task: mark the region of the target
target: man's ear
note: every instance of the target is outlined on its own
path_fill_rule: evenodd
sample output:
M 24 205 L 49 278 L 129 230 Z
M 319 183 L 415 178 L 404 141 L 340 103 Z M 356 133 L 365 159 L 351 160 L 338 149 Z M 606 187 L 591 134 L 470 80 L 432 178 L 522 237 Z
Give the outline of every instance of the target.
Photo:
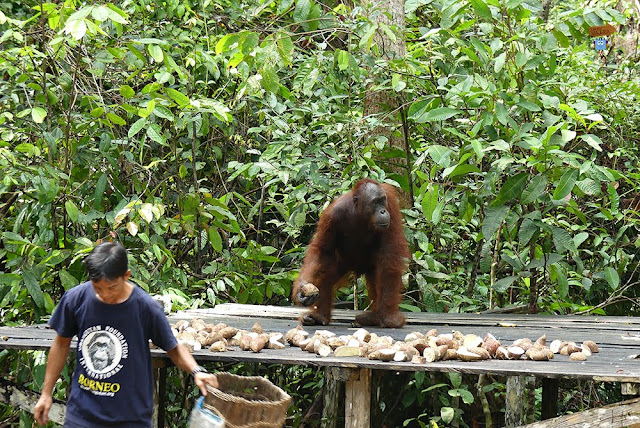
M 124 276 L 124 279 L 127 280 L 131 277 L 131 271 L 129 270 L 128 269 Z

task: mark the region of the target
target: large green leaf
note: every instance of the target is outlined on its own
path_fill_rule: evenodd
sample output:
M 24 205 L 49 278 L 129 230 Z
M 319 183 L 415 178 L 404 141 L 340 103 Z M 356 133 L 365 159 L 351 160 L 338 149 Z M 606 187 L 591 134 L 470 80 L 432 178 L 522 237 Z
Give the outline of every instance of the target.
M 572 190 L 575 184 L 579 174 L 579 171 L 576 169 L 568 169 L 562 176 L 560 180 L 556 189 L 553 194 L 553 199 L 560 200 L 566 197 Z
M 615 290 L 619 288 L 620 282 L 620 278 L 617 271 L 612 267 L 609 266 L 604 269 L 604 277 L 608 284 L 611 290 Z
M 294 22 L 298 22 L 299 23 L 307 20 L 311 10 L 312 6 L 312 0 L 297 0 L 293 15 Z
M 65 203 L 65 208 L 68 215 L 71 220 L 71 221 L 76 222 L 78 221 L 79 211 L 76 205 L 71 200 L 67 200 Z
M 498 206 L 519 199 L 529 178 L 529 174 L 525 172 L 521 172 L 506 180 L 503 186 L 494 200 L 491 204 L 493 206 Z
M 424 121 L 443 121 L 459 114 L 462 113 L 460 110 L 447 107 L 440 107 L 429 111 L 424 117 Z
M 147 129 L 146 135 L 152 140 L 162 145 L 166 145 L 166 140 L 162 133 L 162 130 L 158 124 L 152 123 Z
M 521 201 L 522 204 L 527 204 L 531 203 L 535 201 L 545 193 L 546 187 L 548 182 L 546 176 L 539 174 L 533 177 L 522 194 Z
M 424 196 L 421 204 L 422 208 L 423 214 L 427 220 L 432 221 L 433 219 L 433 214 L 438 204 L 438 185 L 436 184 L 431 187 Z
M 451 162 L 451 157 L 453 150 L 447 147 L 439 145 L 431 145 L 427 150 L 428 153 L 432 160 L 442 167 L 445 168 L 449 167 Z
M 577 250 L 575 244 L 571 235 L 565 230 L 557 227 L 551 226 L 553 241 L 557 251 L 561 254 L 568 252 L 575 253 Z
M 492 20 L 492 16 L 491 11 L 487 5 L 483 0 L 470 0 L 470 3 L 479 17 L 485 20 Z
M 38 308 L 44 308 L 44 297 L 39 283 L 34 272 L 30 268 L 26 268 L 23 273 L 23 279 L 27 289 L 34 302 Z
M 147 122 L 147 118 L 141 118 L 136 121 L 130 128 L 128 132 L 128 137 L 131 138 L 135 136 L 141 129 L 143 129 Z
M 172 99 L 182 108 L 188 105 L 190 101 L 188 96 L 172 88 L 166 88 L 167 95 Z
M 484 238 L 488 241 L 492 240 L 494 234 L 495 234 L 502 223 L 506 218 L 510 210 L 508 206 L 503 205 L 501 206 L 493 207 L 489 207 L 485 209 L 485 213 L 484 220 L 482 226 L 482 231 Z
M 519 277 L 517 276 L 507 276 L 509 277 L 502 278 L 496 281 L 493 285 L 493 289 L 497 292 L 503 292 L 507 290 L 515 281 Z
M 31 109 L 31 114 L 32 118 L 35 123 L 42 123 L 47 115 L 47 114 L 46 110 L 40 107 L 35 107 Z

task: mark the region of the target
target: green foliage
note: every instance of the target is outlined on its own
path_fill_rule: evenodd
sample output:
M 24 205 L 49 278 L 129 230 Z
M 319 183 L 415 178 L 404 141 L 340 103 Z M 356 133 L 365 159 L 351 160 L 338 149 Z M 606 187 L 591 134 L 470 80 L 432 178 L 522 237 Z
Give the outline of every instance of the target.
M 637 314 L 638 195 L 639 87 L 637 64 L 627 57 L 599 57 L 590 46 L 588 26 L 624 22 L 625 17 L 607 4 L 588 8 L 563 3 L 552 7 L 548 22 L 541 18 L 542 3 L 535 0 L 410 0 L 405 3 L 406 27 L 403 31 L 379 20 L 365 4 L 322 3 L 312 0 L 146 1 L 118 3 L 2 3 L 0 25 L 0 323 L 40 322 L 50 314 L 62 293 L 83 279 L 82 257 L 101 239 L 118 239 L 129 248 L 135 281 L 151 293 L 171 295 L 175 309 L 214 305 L 220 302 L 289 304 L 291 284 L 322 208 L 364 175 L 399 185 L 415 199 L 405 208 L 406 232 L 413 249 L 403 309 L 434 311 L 480 311 L 491 307 L 522 304 L 549 313 Z M 452 402 L 470 402 L 468 387 L 446 381 L 446 402 L 422 415 L 418 395 L 404 401 L 407 419 L 423 424 L 466 419 Z M 372 115 L 364 109 L 366 98 L 381 94 L 394 96 L 399 108 Z M 393 41 L 406 39 L 406 56 L 382 55 L 381 34 Z M 358 307 L 365 307 L 363 282 L 356 283 Z M 399 174 L 396 165 L 407 165 L 413 180 Z M 404 136 L 408 146 L 398 148 L 391 139 Z M 344 300 L 355 298 L 351 290 L 338 294 Z

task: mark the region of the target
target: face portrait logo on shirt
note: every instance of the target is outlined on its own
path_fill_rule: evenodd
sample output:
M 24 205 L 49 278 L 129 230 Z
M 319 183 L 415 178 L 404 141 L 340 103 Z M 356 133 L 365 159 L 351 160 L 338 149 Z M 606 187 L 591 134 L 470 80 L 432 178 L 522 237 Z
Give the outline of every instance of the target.
M 106 379 L 118 373 L 122 367 L 122 360 L 127 358 L 128 350 L 128 346 L 124 336 L 120 331 L 112 327 L 108 326 L 103 329 L 102 326 L 95 326 L 85 330 L 78 348 L 81 353 L 80 363 L 86 371 L 88 376 L 95 379 L 100 380 Z

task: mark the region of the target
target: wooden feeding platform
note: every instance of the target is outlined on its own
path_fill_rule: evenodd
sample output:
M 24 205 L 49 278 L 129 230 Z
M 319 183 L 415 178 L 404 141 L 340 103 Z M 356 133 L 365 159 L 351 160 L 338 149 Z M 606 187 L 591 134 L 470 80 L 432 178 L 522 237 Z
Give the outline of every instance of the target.
M 506 426 L 522 425 L 523 402 L 518 380 L 528 377 L 541 378 L 543 388 L 542 416 L 544 420 L 534 426 L 574 426 L 573 422 L 590 426 L 629 426 L 640 422 L 640 402 L 634 400 L 616 405 L 553 419 L 557 412 L 558 388 L 566 378 L 623 383 L 623 391 L 631 395 L 640 395 L 640 358 L 640 317 L 560 316 L 504 314 L 407 313 L 407 326 L 398 329 L 366 328 L 371 332 L 401 340 L 410 332 L 423 332 L 435 328 L 441 333 L 449 333 L 455 330 L 480 336 L 491 333 L 504 344 L 526 337 L 534 340 L 545 334 L 548 341 L 558 339 L 580 343 L 586 340 L 593 340 L 599 345 L 600 352 L 589 356 L 586 361 L 570 361 L 567 356 L 558 355 L 550 361 L 508 360 L 493 359 L 474 362 L 451 360 L 417 364 L 410 362 L 383 362 L 360 357 L 320 357 L 289 345 L 282 349 L 265 349 L 258 353 L 237 350 L 214 353 L 205 348 L 192 354 L 201 364 L 208 361 L 258 363 L 315 366 L 325 368 L 326 381 L 345 382 L 345 427 L 370 427 L 371 379 L 372 370 L 399 371 L 451 372 L 507 376 Z M 305 310 L 301 308 L 229 304 L 223 304 L 211 309 L 182 311 L 168 316 L 170 323 L 197 318 L 213 324 L 224 323 L 237 328 L 249 330 L 258 321 L 265 332 L 286 332 L 298 325 L 298 316 Z M 32 350 L 49 350 L 55 331 L 42 326 L 0 327 L 0 348 Z M 343 335 L 352 334 L 356 329 L 351 324 L 359 311 L 335 310 L 332 325 L 304 328 L 311 334 L 320 329 Z M 162 360 L 167 358 L 165 351 L 152 349 L 152 357 Z M 164 387 L 162 378 L 158 387 L 161 401 Z M 158 419 L 161 426 L 163 418 L 161 414 Z

